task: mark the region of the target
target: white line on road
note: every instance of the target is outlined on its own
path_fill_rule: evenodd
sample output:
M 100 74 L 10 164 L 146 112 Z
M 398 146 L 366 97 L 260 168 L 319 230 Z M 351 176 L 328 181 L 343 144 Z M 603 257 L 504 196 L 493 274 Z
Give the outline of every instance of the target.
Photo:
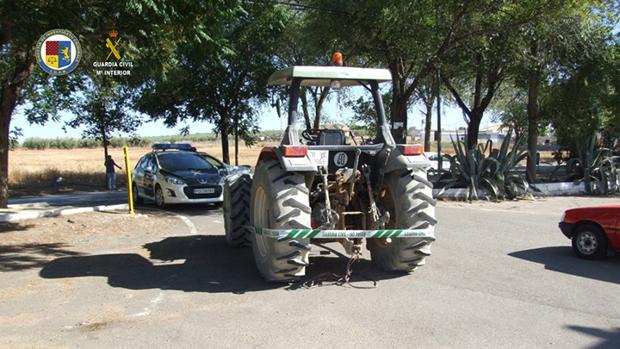
M 155 210 L 165 212 L 179 219 L 185 223 L 188 227 L 190 231 L 189 234 L 192 235 L 197 235 L 197 229 L 194 223 L 186 216 L 174 213 L 166 210 L 155 208 Z
M 147 316 L 157 309 L 158 305 L 163 301 L 164 297 L 163 291 L 159 291 L 157 295 L 152 300 L 151 298 L 150 305 L 146 307 L 145 307 L 143 311 L 138 313 L 133 314 L 129 315 L 133 317 L 138 317 Z
M 197 234 L 197 230 L 195 225 L 194 224 L 188 217 L 176 214 L 174 216 L 180 219 L 181 220 L 189 227 L 190 231 L 190 235 L 195 235 Z

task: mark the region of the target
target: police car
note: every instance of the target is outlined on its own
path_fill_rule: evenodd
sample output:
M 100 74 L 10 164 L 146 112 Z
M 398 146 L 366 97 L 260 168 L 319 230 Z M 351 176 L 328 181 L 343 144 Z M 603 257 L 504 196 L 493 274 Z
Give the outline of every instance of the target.
M 162 207 L 168 204 L 187 203 L 209 203 L 220 206 L 223 201 L 223 186 L 225 177 L 230 173 L 228 167 L 217 159 L 210 161 L 206 159 L 205 153 L 198 153 L 191 144 L 183 143 L 176 144 L 156 143 L 153 147 L 153 151 L 143 156 L 136 165 L 132 176 L 132 192 L 135 203 L 140 204 L 144 198 L 153 199 L 158 207 Z

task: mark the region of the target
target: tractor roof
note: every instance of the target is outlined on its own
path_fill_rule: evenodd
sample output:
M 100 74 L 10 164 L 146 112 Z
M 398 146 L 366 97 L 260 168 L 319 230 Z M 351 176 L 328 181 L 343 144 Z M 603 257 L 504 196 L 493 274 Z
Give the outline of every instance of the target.
M 391 81 L 391 74 L 389 70 L 385 69 L 363 68 L 328 66 L 294 66 L 273 73 L 269 78 L 268 85 L 291 85 L 293 78 L 302 78 L 301 86 L 330 86 L 331 82 L 335 80 L 340 81 L 341 86 L 361 85 L 361 83 L 374 80 L 380 82 Z

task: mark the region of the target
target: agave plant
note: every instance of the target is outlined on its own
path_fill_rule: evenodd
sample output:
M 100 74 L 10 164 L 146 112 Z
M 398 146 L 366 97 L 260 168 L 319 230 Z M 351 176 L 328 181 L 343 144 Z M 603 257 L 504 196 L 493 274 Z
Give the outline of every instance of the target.
M 469 148 L 461 141 L 452 141 L 455 153 L 450 159 L 451 165 L 449 178 L 444 180 L 444 190 L 454 187 L 464 187 L 468 188 L 466 200 L 479 200 L 481 190 L 485 189 L 492 194 L 494 199 L 513 198 L 528 193 L 529 187 L 522 175 L 514 172 L 514 168 L 527 156 L 527 152 L 519 149 L 521 139 L 517 138 L 511 148 L 512 132 L 510 130 L 502 142 L 499 149 L 493 149 L 490 139 L 483 145 L 479 144 L 475 147 Z
M 611 149 L 605 148 L 597 148 L 597 139 L 596 135 L 591 135 L 585 141 L 579 142 L 577 149 L 577 158 L 570 159 L 566 164 L 566 172 L 569 178 L 573 178 L 583 181 L 585 185 L 586 192 L 590 194 L 595 193 L 606 195 L 615 193 L 620 191 L 620 187 L 618 184 L 618 171 L 611 158 L 612 153 Z
M 514 198 L 518 196 L 527 194 L 529 191 L 529 184 L 522 175 L 513 171 L 517 165 L 527 157 L 528 152 L 519 148 L 522 143 L 522 137 L 516 137 L 512 147 L 510 145 L 512 142 L 512 130 L 510 130 L 502 142 L 500 148 L 491 150 L 491 158 L 495 159 L 495 163 L 490 169 L 490 177 L 494 179 L 497 183 L 497 191 L 495 195 L 502 198 Z

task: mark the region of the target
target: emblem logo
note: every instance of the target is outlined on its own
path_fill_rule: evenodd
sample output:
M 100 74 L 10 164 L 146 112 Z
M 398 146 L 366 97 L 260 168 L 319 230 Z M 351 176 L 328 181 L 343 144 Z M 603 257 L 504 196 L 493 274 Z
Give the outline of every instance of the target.
M 334 159 L 334 164 L 338 167 L 343 167 L 347 164 L 348 160 L 348 157 L 346 153 L 344 152 L 339 152 L 335 154 Z
M 198 179 L 198 182 L 201 184 L 206 184 L 208 183 L 208 179 Z
M 117 47 L 121 39 L 120 37 L 113 43 L 111 39 L 110 38 L 114 39 L 118 36 L 118 32 L 114 30 L 107 33 L 110 37 L 106 38 L 106 46 L 110 51 L 107 56 L 106 59 L 107 60 L 111 58 L 109 57 L 113 54 L 117 61 L 121 59 L 121 57 L 117 49 Z
M 78 65 L 81 58 L 81 47 L 76 37 L 70 31 L 62 29 L 55 29 L 47 32 L 41 36 L 36 45 L 35 54 L 39 66 L 50 75 L 65 75 L 75 70 Z

